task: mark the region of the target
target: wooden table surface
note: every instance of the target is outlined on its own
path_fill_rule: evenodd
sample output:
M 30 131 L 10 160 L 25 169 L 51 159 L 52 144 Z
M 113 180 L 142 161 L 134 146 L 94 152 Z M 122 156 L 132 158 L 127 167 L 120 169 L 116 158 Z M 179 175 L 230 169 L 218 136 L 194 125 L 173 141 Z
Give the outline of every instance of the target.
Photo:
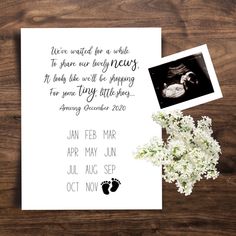
M 34 1 L 0 0 L 0 236 L 17 235 L 194 235 L 236 235 L 236 95 L 236 0 L 135 0 L 112 0 L 108 1 L 98 0 L 77 1 L 73 0 L 52 0 Z M 205 180 L 198 182 L 191 196 L 185 197 L 176 192 L 176 187 L 172 184 L 163 183 L 163 211 L 157 211 L 124 211 L 21 211 L 20 205 L 21 199 L 21 129 L 20 70 L 20 27 L 162 27 L 163 41 L 163 56 L 203 44 L 207 43 L 222 90 L 224 98 L 186 110 L 186 113 L 198 118 L 203 115 L 207 115 L 213 118 L 213 126 L 215 137 L 221 144 L 223 153 L 218 168 L 221 173 L 217 180 Z

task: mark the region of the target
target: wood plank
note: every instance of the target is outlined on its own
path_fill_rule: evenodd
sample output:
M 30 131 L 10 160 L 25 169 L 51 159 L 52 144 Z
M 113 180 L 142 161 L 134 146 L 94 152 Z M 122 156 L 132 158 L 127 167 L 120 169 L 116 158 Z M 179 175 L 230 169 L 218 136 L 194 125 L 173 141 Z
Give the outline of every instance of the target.
M 0 7 L 0 235 L 6 236 L 19 235 L 177 235 L 236 235 L 236 156 L 236 92 L 236 69 L 235 65 L 236 57 L 236 1 L 232 0 L 189 0 L 112 0 L 108 1 L 82 0 L 78 1 L 54 0 L 33 1 L 25 0 L 0 0 Z M 20 145 L 21 141 L 20 80 L 20 27 L 162 27 L 163 43 L 163 56 L 169 55 L 176 52 L 207 43 L 222 90 L 224 98 L 186 110 L 186 113 L 197 119 L 203 115 L 207 115 L 213 118 L 214 137 L 221 143 L 223 153 L 220 159 L 218 168 L 222 174 L 215 180 L 205 180 L 198 182 L 191 196 L 185 197 L 176 192 L 176 187 L 172 184 L 163 183 L 163 211 L 20 211 L 20 184 Z

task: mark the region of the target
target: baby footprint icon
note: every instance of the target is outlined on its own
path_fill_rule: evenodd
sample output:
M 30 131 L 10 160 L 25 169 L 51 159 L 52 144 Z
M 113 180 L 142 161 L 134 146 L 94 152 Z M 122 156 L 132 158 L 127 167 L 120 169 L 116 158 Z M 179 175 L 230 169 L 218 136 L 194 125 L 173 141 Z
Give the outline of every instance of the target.
M 108 181 L 104 181 L 101 183 L 102 187 L 103 193 L 107 195 L 109 194 L 109 190 L 110 184 L 112 182 Z
M 112 186 L 110 190 L 111 192 L 115 192 L 118 188 L 121 183 L 118 179 L 112 178 Z

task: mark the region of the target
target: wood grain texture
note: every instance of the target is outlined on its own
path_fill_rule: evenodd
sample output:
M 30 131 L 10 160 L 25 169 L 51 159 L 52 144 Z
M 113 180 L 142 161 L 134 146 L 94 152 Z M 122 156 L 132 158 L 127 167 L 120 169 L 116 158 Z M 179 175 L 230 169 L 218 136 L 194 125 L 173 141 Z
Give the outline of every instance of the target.
M 108 1 L 98 0 L 52 0 L 34 1 L 0 0 L 0 236 L 31 235 L 152 235 L 236 235 L 236 95 L 236 0 L 229 0 L 112 0 Z M 185 111 L 196 118 L 207 115 L 213 118 L 213 127 L 216 139 L 221 143 L 223 153 L 219 162 L 220 177 L 215 180 L 205 180 L 198 183 L 191 196 L 185 197 L 177 193 L 174 185 L 163 183 L 163 211 L 20 211 L 21 193 L 20 184 L 20 146 L 21 142 L 20 77 L 20 27 L 162 27 L 163 43 L 163 56 L 203 44 L 207 42 L 222 90 L 224 98 Z

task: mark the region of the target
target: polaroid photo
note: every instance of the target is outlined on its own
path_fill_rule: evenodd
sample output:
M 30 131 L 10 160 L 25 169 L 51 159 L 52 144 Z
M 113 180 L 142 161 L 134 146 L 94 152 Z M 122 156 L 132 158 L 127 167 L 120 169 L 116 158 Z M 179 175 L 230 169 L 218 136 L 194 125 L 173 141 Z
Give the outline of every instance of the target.
M 171 110 L 175 109 L 182 110 L 198 105 L 223 97 L 212 62 L 210 56 L 207 45 L 203 45 L 191 49 L 168 56 L 161 59 L 161 63 L 148 69 L 151 77 L 156 94 L 159 104 L 159 109 L 164 110 Z

